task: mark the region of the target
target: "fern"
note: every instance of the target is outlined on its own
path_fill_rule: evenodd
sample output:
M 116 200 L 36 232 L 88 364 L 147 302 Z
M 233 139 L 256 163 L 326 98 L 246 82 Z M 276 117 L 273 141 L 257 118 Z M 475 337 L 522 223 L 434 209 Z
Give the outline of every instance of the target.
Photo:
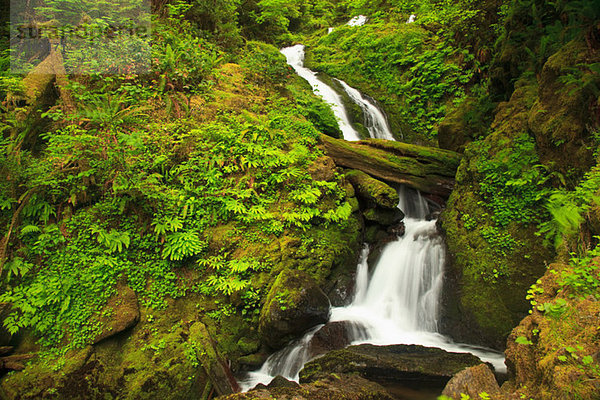
M 202 253 L 207 247 L 207 243 L 201 240 L 196 232 L 176 232 L 167 235 L 162 254 L 163 258 L 175 261 L 179 261 L 184 259 Z

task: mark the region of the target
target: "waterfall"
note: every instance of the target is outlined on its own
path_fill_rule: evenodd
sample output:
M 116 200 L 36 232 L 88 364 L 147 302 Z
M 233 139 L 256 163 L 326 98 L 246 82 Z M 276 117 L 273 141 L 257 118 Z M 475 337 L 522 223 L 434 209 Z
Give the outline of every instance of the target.
M 337 119 L 345 140 L 355 141 L 360 139 L 358 132 L 353 127 L 346 111 L 341 97 L 334 89 L 317 78 L 317 73 L 304 67 L 303 63 L 305 54 L 303 45 L 295 45 L 281 50 L 281 52 L 286 58 L 287 62 L 296 72 L 300 76 L 310 83 L 314 92 L 322 97 L 325 102 L 329 104 Z M 374 100 L 368 98 L 342 80 L 336 79 L 350 99 L 362 109 L 364 118 L 364 124 L 371 138 L 394 140 L 392 133 L 385 115 L 377 106 Z
M 316 73 L 308 69 L 303 66 L 305 53 L 303 45 L 295 45 L 281 50 L 281 52 L 286 58 L 288 63 L 296 72 L 300 76 L 309 82 L 312 87 L 314 92 L 321 96 L 325 102 L 329 104 L 337 119 L 341 131 L 345 140 L 353 141 L 360 140 L 358 133 L 352 126 L 347 114 L 340 95 L 335 92 L 332 88 L 317 78 Z
M 329 322 L 345 322 L 351 344 L 371 343 L 379 345 L 400 344 L 414 344 L 440 348 L 453 352 L 469 352 L 492 364 L 500 372 L 506 371 L 503 354 L 479 347 L 456 343 L 438 332 L 445 252 L 443 240 L 436 228 L 436 221 L 427 218 L 431 211 L 427 202 L 418 191 L 402 186 L 399 190 L 399 207 L 404 213 L 405 233 L 384 247 L 370 277 L 368 264 L 369 246 L 364 247 L 357 266 L 355 297 L 349 306 L 332 308 Z M 291 343 L 285 348 L 271 355 L 259 370 L 247 373 L 246 377 L 239 382 L 244 392 L 259 383 L 267 384 L 278 374 L 288 379 L 298 381 L 300 369 L 316 354 L 311 349 L 311 342 L 323 324 L 308 331 L 303 338 Z M 281 50 L 290 65 L 331 105 L 346 140 L 358 140 L 358 135 L 349 122 L 340 97 L 333 89 L 318 80 L 315 73 L 303 67 L 304 46 L 298 45 Z M 344 82 L 339 81 L 349 97 L 362 108 L 371 137 L 393 140 L 385 116 L 374 104 Z M 358 16 L 349 25 L 357 26 L 366 23 L 366 17 Z
M 371 138 L 394 140 L 394 136 L 392 134 L 385 114 L 377 107 L 372 99 L 369 99 L 364 96 L 357 90 L 351 87 L 344 81 L 336 79 L 353 102 L 359 106 L 363 112 L 364 118 L 364 124 L 368 131 Z

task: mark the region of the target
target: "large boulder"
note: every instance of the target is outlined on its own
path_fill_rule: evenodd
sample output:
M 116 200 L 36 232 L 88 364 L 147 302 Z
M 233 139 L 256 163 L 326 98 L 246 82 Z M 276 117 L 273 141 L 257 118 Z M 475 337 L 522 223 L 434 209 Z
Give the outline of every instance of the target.
M 440 392 L 449 380 L 457 373 L 466 368 L 480 364 L 480 359 L 473 355 L 465 353 L 452 353 L 436 348 L 431 348 L 415 345 L 402 345 L 380 346 L 364 344 L 330 352 L 323 356 L 307 363 L 300 373 L 300 383 L 312 382 L 330 373 L 353 373 L 381 384 L 385 387 L 389 385 L 396 386 L 400 384 L 413 388 L 439 388 Z
M 518 177 L 522 177 L 531 171 L 539 161 L 533 139 L 528 133 L 528 113 L 536 96 L 537 86 L 527 81 L 520 81 L 510 101 L 499 105 L 490 133 L 485 139 L 468 144 L 456 176 L 456 186 L 440 216 L 440 224 L 446 238 L 448 253 L 441 325 L 442 332 L 460 341 L 478 344 L 503 350 L 508 332 L 528 313 L 529 305 L 525 298 L 527 290 L 544 271 L 544 262 L 552 258 L 553 254 L 543 243 L 543 238 L 535 234 L 539 228 L 534 224 L 519 221 L 527 221 L 524 216 L 543 212 L 543 207 L 528 200 L 534 197 L 501 194 L 502 186 L 495 177 L 511 173 Z M 502 209 L 499 203 L 506 204 Z M 508 188 L 503 193 L 510 193 Z M 521 205 L 517 210 L 515 204 Z M 492 194 L 489 187 L 495 190 Z
M 380 385 L 376 383 L 355 375 L 350 376 L 346 375 L 332 374 L 309 384 L 295 385 L 290 384 L 286 385 L 270 385 L 267 387 L 261 387 L 245 393 L 239 393 L 223 397 L 219 397 L 214 400 L 250 400 L 265 399 L 288 400 L 393 400 L 394 398 Z
M 260 313 L 259 332 L 263 342 L 273 349 L 279 349 L 291 340 L 297 338 L 310 328 L 328 321 L 329 313 L 329 301 L 327 297 L 314 280 L 306 272 L 295 270 L 284 270 L 279 275 L 270 290 L 265 303 Z
M 500 394 L 500 388 L 493 373 L 487 364 L 481 364 L 476 366 L 468 368 L 458 373 L 451 379 L 443 390 L 442 394 L 455 400 L 460 400 L 464 398 L 464 395 L 468 395 L 472 399 L 478 399 L 480 394 L 485 392 L 494 399 Z
M 47 358 L 36 355 L 24 370 L 7 375 L 0 382 L 0 400 L 16 399 L 29 400 L 48 398 L 83 400 L 105 398 L 128 400 L 157 399 L 172 400 L 201 399 L 205 392 L 225 395 L 237 391 L 238 387 L 229 368 L 229 363 L 219 346 L 233 339 L 231 333 L 225 334 L 217 340 L 209 325 L 202 323 L 197 306 L 206 307 L 210 305 L 197 296 L 170 301 L 167 310 L 161 311 L 142 308 L 140 322 L 120 335 L 115 335 L 82 349 L 70 351 L 56 363 L 49 362 Z M 225 317 L 221 321 L 222 326 L 228 323 Z M 20 355 L 21 345 L 14 355 Z
M 537 400 L 597 399 L 600 392 L 600 376 L 597 369 L 600 364 L 600 348 L 598 320 L 600 313 L 600 288 L 583 284 L 586 275 L 579 276 L 579 289 L 564 283 L 563 276 L 576 277 L 581 266 L 561 263 L 550 264 L 545 275 L 536 282 L 536 289 L 532 291 L 531 301 L 537 305 L 532 310 L 510 334 L 507 341 L 506 357 L 509 379 L 502 387 L 502 391 L 513 398 L 533 398 Z M 590 267 L 600 265 L 600 257 L 590 260 Z M 584 296 L 581 291 L 594 294 Z

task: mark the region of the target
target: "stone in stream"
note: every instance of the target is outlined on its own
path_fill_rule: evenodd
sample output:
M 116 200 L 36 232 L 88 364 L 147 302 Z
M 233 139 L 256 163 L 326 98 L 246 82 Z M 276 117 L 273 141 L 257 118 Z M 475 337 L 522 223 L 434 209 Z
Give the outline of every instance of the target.
M 297 270 L 285 270 L 280 273 L 270 290 L 265 303 L 261 311 L 259 323 L 259 331 L 262 341 L 273 349 L 283 348 L 289 341 L 299 337 L 310 328 L 327 322 L 329 317 L 329 300 L 313 279 L 305 272 Z
M 479 365 L 465 369 L 454 376 L 447 384 L 442 393 L 444 395 L 454 399 L 461 400 L 464 393 L 474 399 L 479 398 L 479 394 L 484 392 L 493 397 L 500 394 L 500 388 L 492 371 L 487 364 L 479 364 Z
M 357 374 L 364 378 L 378 383 L 391 390 L 397 390 L 398 386 L 416 389 L 426 389 L 439 388 L 439 394 L 448 381 L 456 374 L 466 368 L 481 364 L 481 360 L 472 354 L 464 353 L 450 353 L 438 348 L 433 348 L 416 345 L 399 345 L 379 346 L 364 344 L 330 352 L 306 364 L 304 368 L 300 373 L 300 383 L 312 382 L 330 374 Z
M 309 342 L 309 353 L 311 358 L 327 353 L 329 351 L 342 349 L 350 345 L 353 340 L 367 339 L 368 333 L 364 327 L 357 323 L 349 321 L 337 321 L 335 322 L 329 322 L 317 331 Z

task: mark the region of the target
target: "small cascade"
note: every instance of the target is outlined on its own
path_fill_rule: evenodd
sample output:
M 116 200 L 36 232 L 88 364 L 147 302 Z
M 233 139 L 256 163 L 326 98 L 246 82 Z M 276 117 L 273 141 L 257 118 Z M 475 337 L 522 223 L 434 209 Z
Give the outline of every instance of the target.
M 386 116 L 377 106 L 373 100 L 365 97 L 357 90 L 349 86 L 346 82 L 336 79 L 353 102 L 361 108 L 364 116 L 364 124 L 368 131 L 371 138 L 394 140 L 394 137 L 391 132 Z
M 303 45 L 295 45 L 281 50 L 281 52 L 286 58 L 287 62 L 295 71 L 301 77 L 309 82 L 312 87 L 314 92 L 323 98 L 325 102 L 329 104 L 337 119 L 341 131 L 345 140 L 354 141 L 360 140 L 359 134 L 352 126 L 345 109 L 341 96 L 335 92 L 332 88 L 317 78 L 316 73 L 304 67 L 304 58 L 305 54 Z
M 354 17 L 349 21 L 347 23 L 348 26 L 362 26 L 368 21 L 368 17 L 363 15 L 359 15 Z

